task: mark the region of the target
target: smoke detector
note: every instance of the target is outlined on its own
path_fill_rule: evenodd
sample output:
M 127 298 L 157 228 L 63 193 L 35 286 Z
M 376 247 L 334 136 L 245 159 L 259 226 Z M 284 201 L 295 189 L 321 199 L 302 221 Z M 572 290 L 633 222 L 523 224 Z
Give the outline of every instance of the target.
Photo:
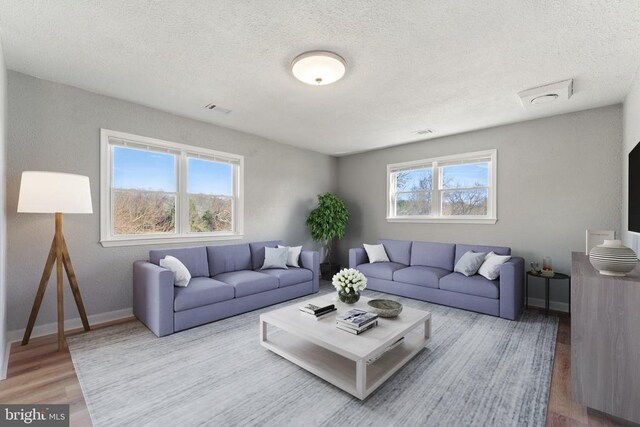
M 524 108 L 532 110 L 537 109 L 552 103 L 556 103 L 569 100 L 573 93 L 573 79 L 562 81 L 526 90 L 518 93 L 519 96 Z

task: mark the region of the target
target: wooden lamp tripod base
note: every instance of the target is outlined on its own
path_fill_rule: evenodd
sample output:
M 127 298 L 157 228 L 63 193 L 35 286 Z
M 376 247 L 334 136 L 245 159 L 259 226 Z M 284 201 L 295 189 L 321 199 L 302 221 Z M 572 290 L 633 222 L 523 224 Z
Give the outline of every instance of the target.
M 55 216 L 55 233 L 36 296 L 22 342 L 22 346 L 28 344 L 40 307 L 55 262 L 56 266 L 57 280 L 57 310 L 58 332 L 58 350 L 63 351 L 66 346 L 64 336 L 64 316 L 63 293 L 63 265 L 66 272 L 67 276 L 82 322 L 85 331 L 89 331 L 90 327 L 85 310 L 69 254 L 62 230 L 62 213 L 56 211 Z

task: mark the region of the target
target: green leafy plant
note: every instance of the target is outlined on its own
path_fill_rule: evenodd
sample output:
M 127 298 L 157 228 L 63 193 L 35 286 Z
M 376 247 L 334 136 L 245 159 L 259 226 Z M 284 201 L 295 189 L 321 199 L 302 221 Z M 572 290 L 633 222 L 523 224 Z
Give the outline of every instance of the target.
M 318 207 L 311 211 L 306 221 L 306 225 L 310 228 L 312 238 L 316 241 L 326 244 L 327 262 L 331 265 L 331 260 L 333 240 L 343 238 L 345 233 L 346 227 L 349 217 L 349 213 L 342 199 L 330 193 L 318 195 Z

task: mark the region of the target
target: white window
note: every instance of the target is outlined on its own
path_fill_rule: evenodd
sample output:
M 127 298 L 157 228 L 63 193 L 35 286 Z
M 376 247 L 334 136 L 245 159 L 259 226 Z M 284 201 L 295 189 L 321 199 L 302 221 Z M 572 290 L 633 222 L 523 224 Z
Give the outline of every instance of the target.
M 486 151 L 387 165 L 387 220 L 391 222 L 457 222 L 494 224 L 497 220 L 497 150 Z
M 243 156 L 113 131 L 101 128 L 101 242 L 103 246 L 113 246 L 232 239 L 241 239 L 243 230 L 243 193 L 242 188 Z

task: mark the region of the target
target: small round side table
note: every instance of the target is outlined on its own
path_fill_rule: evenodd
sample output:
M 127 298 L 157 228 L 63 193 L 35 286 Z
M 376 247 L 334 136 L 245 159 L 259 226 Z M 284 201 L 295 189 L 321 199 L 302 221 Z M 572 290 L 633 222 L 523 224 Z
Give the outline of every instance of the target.
M 527 271 L 526 275 L 525 286 L 525 307 L 528 308 L 528 297 L 529 277 L 541 278 L 545 279 L 545 309 L 548 313 L 549 309 L 549 294 L 550 280 L 568 280 L 568 287 L 569 315 L 571 310 L 571 277 L 566 274 L 555 272 L 553 276 L 544 276 L 541 274 L 535 274 L 531 271 Z

